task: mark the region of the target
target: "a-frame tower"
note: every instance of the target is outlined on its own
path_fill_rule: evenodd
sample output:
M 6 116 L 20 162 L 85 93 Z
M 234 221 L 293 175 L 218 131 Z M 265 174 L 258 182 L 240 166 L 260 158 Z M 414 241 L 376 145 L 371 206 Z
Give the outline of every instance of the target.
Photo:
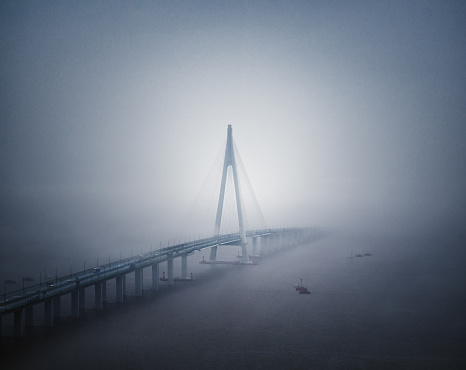
M 242 255 L 242 263 L 249 263 L 249 258 L 246 246 L 247 245 L 244 224 L 242 205 L 242 201 L 238 177 L 238 174 L 234 151 L 231 125 L 228 125 L 227 135 L 227 139 L 224 162 L 221 184 L 219 199 L 216 217 L 214 235 L 219 236 L 224 201 L 226 182 L 228 171 L 228 167 L 231 166 L 232 170 L 235 190 L 239 229 L 239 234 L 241 239 Z M 211 248 L 210 261 L 213 262 L 216 260 L 217 246 Z

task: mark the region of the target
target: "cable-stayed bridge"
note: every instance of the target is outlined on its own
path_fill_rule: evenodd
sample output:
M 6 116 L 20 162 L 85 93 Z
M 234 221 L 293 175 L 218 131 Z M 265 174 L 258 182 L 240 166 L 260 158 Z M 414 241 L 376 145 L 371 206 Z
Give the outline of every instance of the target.
M 137 296 L 143 296 L 143 272 L 149 269 L 151 274 L 151 290 L 155 291 L 159 290 L 159 280 L 166 281 L 169 286 L 175 285 L 175 281 L 188 281 L 193 279 L 188 276 L 188 256 L 206 249 L 210 249 L 210 259 L 201 261 L 202 264 L 211 264 L 254 265 L 259 263 L 261 257 L 282 248 L 288 248 L 314 240 L 321 236 L 321 231 L 316 228 L 267 228 L 251 186 L 247 183 L 253 206 L 254 218 L 262 227 L 249 229 L 248 213 L 244 203 L 237 162 L 237 151 L 233 141 L 231 124 L 227 132 L 227 138 L 213 234 L 208 237 L 177 244 L 114 262 L 88 269 L 69 275 L 45 279 L 37 284 L 25 286 L 25 281 L 29 282 L 33 279 L 29 277 L 23 278 L 22 289 L 7 292 L 7 287 L 16 283 L 12 280 L 5 280 L 3 298 L 0 302 L 0 330 L 1 328 L 1 318 L 13 314 L 14 336 L 23 336 L 24 328 L 33 326 L 34 317 L 33 312 L 36 305 L 43 304 L 45 326 L 53 326 L 54 319 L 61 318 L 61 300 L 71 298 L 71 315 L 78 318 L 85 309 L 86 289 L 94 289 L 95 309 L 102 310 L 107 299 L 107 282 L 115 280 L 116 302 L 124 302 L 126 294 L 126 277 L 130 274 L 134 274 L 135 287 L 133 292 Z M 237 217 L 237 230 L 228 233 L 222 232 L 222 219 L 225 214 L 226 195 L 229 183 L 230 190 L 234 190 L 234 203 Z M 228 245 L 236 245 L 241 247 L 242 256 L 234 261 L 218 261 L 217 256 L 217 248 Z M 174 278 L 174 263 L 175 258 L 181 258 L 181 278 Z M 160 267 L 161 263 L 166 263 L 168 276 L 160 278 Z

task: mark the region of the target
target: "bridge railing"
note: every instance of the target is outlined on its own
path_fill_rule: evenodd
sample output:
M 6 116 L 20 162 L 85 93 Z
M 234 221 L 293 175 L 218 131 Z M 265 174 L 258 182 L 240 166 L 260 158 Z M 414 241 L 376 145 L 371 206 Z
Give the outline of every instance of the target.
M 165 262 L 170 259 L 217 245 L 228 244 L 241 240 L 239 233 L 230 233 L 191 241 L 162 248 L 102 265 L 59 277 L 44 280 L 43 282 L 5 293 L 0 304 L 0 312 L 5 311 L 1 309 L 17 301 L 26 300 L 27 304 L 32 303 L 41 297 L 48 288 L 54 288 L 53 296 L 64 294 L 79 287 L 88 286 L 94 284 L 99 281 L 110 279 L 120 275 L 129 273 L 137 269 L 148 267 L 155 263 Z M 287 232 L 312 231 L 317 229 L 303 228 L 266 228 L 268 229 L 250 230 L 246 232 L 246 236 L 250 238 Z M 82 279 L 84 284 L 79 283 Z M 51 298 L 50 294 L 47 298 Z

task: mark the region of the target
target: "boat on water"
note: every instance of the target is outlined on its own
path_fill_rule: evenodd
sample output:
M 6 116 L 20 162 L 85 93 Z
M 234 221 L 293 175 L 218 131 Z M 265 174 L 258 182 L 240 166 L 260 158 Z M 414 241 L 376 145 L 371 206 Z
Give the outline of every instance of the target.
M 302 288 L 303 289 L 299 290 L 299 294 L 310 294 L 310 290 L 309 292 L 308 289 L 306 287 L 302 287 Z
M 300 283 L 295 284 L 294 286 L 297 292 L 298 290 L 299 294 L 310 294 L 310 292 L 307 288 L 302 285 L 302 280 L 301 278 Z
M 176 277 L 172 280 L 180 282 L 181 281 L 194 281 L 195 279 L 194 280 L 193 276 L 191 272 L 191 276 L 187 278 L 182 278 Z M 165 275 L 165 272 L 163 272 L 163 276 L 159 279 L 162 281 L 168 281 L 168 279 Z

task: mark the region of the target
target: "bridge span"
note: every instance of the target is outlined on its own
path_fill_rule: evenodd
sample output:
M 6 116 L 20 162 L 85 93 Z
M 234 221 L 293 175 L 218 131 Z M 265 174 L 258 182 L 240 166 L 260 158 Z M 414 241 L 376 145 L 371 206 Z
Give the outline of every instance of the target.
M 143 271 L 147 268 L 151 269 L 152 281 L 151 290 L 155 291 L 159 289 L 160 272 L 159 264 L 167 262 L 168 285 L 172 287 L 175 283 L 173 262 L 175 258 L 181 258 L 181 275 L 182 279 L 188 280 L 187 267 L 188 256 L 207 248 L 213 248 L 223 245 L 245 245 L 240 233 L 220 235 L 179 244 L 146 253 L 133 257 L 92 268 L 39 283 L 20 290 L 12 291 L 7 294 L 6 289 L 0 308 L 0 331 L 2 316 L 13 315 L 15 336 L 22 336 L 25 327 L 33 327 L 33 311 L 35 306 L 42 304 L 44 309 L 44 324 L 49 327 L 53 326 L 54 320 L 61 317 L 61 298 L 66 295 L 71 295 L 71 313 L 72 317 L 78 318 L 85 308 L 85 288 L 94 287 L 95 297 L 95 309 L 102 310 L 107 294 L 107 282 L 112 279 L 116 279 L 116 302 L 123 303 L 126 295 L 126 275 L 134 273 L 135 280 L 135 296 L 142 296 L 143 288 Z M 319 238 L 320 230 L 313 228 L 277 228 L 246 231 L 246 239 L 252 239 L 252 252 L 251 259 L 260 258 L 278 249 L 296 246 Z M 234 264 L 252 265 L 256 262 L 236 262 Z M 211 260 L 207 263 L 225 263 L 225 261 Z

